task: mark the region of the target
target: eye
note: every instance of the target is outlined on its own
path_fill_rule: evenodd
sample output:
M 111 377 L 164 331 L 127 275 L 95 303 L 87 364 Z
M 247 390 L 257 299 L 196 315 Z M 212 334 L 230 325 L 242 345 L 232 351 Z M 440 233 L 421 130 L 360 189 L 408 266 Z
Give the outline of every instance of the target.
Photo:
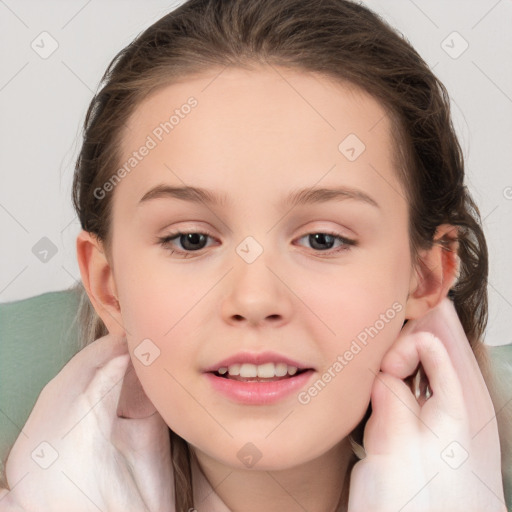
M 200 251 L 204 248 L 208 238 L 213 238 L 208 233 L 196 232 L 182 232 L 178 231 L 158 239 L 159 244 L 165 249 L 170 250 L 170 254 L 176 254 L 186 258 L 192 253 Z M 356 241 L 345 237 L 338 233 L 327 232 L 308 233 L 297 240 L 301 240 L 306 237 L 314 250 L 329 254 L 349 250 L 350 246 L 358 246 Z M 181 245 L 182 249 L 177 248 L 171 243 L 176 240 Z M 336 241 L 342 242 L 340 246 L 336 248 L 332 248 Z
M 332 232 L 317 232 L 304 235 L 304 236 L 298 239 L 299 240 L 306 238 L 315 250 L 329 254 L 349 250 L 350 246 L 357 246 L 357 241 L 345 237 L 338 233 Z M 332 247 L 336 241 L 342 242 L 340 246 L 334 249 Z
M 193 231 L 189 232 L 183 232 L 177 231 L 157 240 L 165 249 L 169 249 L 171 254 L 175 253 L 184 257 L 188 257 L 189 253 L 199 251 L 204 248 L 204 244 L 207 238 L 211 238 L 211 236 L 206 233 L 196 232 Z M 184 250 L 177 249 L 170 243 L 177 239 L 184 249 Z

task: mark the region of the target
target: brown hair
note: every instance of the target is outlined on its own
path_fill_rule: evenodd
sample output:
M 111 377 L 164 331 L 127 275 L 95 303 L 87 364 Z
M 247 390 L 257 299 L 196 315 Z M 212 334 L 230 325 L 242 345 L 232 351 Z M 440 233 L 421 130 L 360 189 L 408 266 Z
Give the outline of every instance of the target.
M 276 65 L 305 72 L 316 72 L 332 79 L 357 86 L 377 99 L 386 110 L 393 124 L 393 133 L 397 143 L 396 164 L 409 203 L 409 229 L 411 253 L 416 264 L 419 249 L 431 247 L 437 226 L 443 223 L 459 226 L 457 239 L 460 264 L 458 280 L 449 293 L 491 391 L 494 389 L 488 365 L 488 359 L 482 339 L 487 321 L 487 293 L 488 253 L 478 210 L 465 185 L 463 155 L 452 124 L 448 93 L 423 60 L 407 41 L 377 15 L 363 6 L 347 0 L 190 0 L 153 24 L 114 57 L 102 78 L 102 87 L 92 100 L 85 118 L 82 147 L 76 163 L 73 187 L 73 202 L 83 229 L 95 234 L 104 244 L 110 255 L 112 193 L 100 201 L 94 194 L 113 174 L 121 163 L 120 143 L 128 119 L 143 99 L 159 88 L 218 67 L 231 66 L 248 68 L 260 64 Z M 188 444 L 170 430 L 176 495 L 176 511 L 193 509 Z M 80 315 L 84 345 L 106 334 L 107 330 L 82 288 Z M 371 408 L 353 433 L 355 453 Z M 345 480 L 345 505 L 348 492 L 348 476 Z M 450 251 L 451 240 L 440 241 Z M 355 456 L 348 469 L 357 461 Z

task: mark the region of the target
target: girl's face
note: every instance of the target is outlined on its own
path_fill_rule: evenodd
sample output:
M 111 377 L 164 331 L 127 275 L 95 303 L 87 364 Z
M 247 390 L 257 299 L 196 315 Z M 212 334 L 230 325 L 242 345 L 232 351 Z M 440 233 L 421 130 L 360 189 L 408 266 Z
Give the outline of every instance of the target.
M 394 149 L 390 122 L 380 104 L 363 92 L 315 75 L 268 67 L 252 71 L 230 68 L 168 86 L 146 98 L 131 117 L 122 144 L 124 170 L 116 174 L 123 179 L 105 185 L 96 195 L 113 193 L 113 275 L 123 323 L 135 370 L 147 394 L 169 426 L 202 453 L 234 468 L 282 469 L 303 463 L 334 449 L 362 419 L 369 403 L 371 389 L 382 358 L 398 335 L 406 317 L 408 296 L 415 282 L 409 251 L 407 203 L 392 160 Z M 274 385 L 284 391 L 272 398 L 262 390 L 271 388 L 269 382 L 251 385 L 259 390 L 244 399 L 233 390 L 244 385 L 206 371 L 220 368 L 224 359 L 241 360 L 240 354 L 256 355 L 272 351 L 276 361 L 294 360 L 309 371 Z M 207 192 L 201 196 L 192 192 L 165 192 L 163 187 L 197 187 Z M 174 238 L 166 243 L 158 241 L 177 232 L 198 234 Z M 323 189 L 315 193 L 298 193 L 303 189 Z

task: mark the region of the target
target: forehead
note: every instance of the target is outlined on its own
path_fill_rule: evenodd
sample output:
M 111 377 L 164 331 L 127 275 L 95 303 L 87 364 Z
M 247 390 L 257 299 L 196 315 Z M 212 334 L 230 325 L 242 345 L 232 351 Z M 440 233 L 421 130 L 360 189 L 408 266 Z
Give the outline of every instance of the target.
M 348 185 L 374 185 L 378 174 L 385 179 L 394 180 L 394 175 L 390 121 L 383 106 L 371 96 L 357 87 L 317 74 L 269 66 L 253 69 L 228 68 L 211 70 L 203 75 L 193 76 L 160 88 L 142 101 L 130 117 L 121 143 L 122 165 L 144 146 L 150 147 L 129 171 L 130 176 L 117 187 L 116 195 L 123 189 L 128 200 L 135 205 L 147 189 L 163 181 L 182 185 L 186 183 L 209 188 L 224 189 L 228 193 L 260 189 L 265 186 L 284 189 L 293 186 L 311 186 L 322 180 L 344 181 Z
M 128 150 L 136 144 L 139 132 L 150 133 L 160 124 L 170 120 L 174 113 L 178 116 L 171 123 L 176 127 L 190 113 L 195 119 L 216 116 L 215 125 L 219 130 L 227 124 L 233 125 L 235 116 L 247 129 L 263 127 L 271 133 L 291 119 L 308 121 L 308 125 L 293 126 L 290 135 L 297 135 L 305 130 L 312 134 L 322 131 L 342 131 L 347 128 L 357 131 L 364 137 L 364 132 L 373 128 L 377 123 L 388 122 L 384 108 L 375 98 L 356 86 L 318 73 L 300 71 L 274 66 L 262 65 L 252 69 L 230 67 L 210 70 L 202 74 L 182 78 L 178 81 L 159 87 L 139 104 L 128 121 L 123 147 Z M 197 106 L 189 110 L 186 105 L 192 97 L 197 102 Z M 184 113 L 179 110 L 189 111 Z

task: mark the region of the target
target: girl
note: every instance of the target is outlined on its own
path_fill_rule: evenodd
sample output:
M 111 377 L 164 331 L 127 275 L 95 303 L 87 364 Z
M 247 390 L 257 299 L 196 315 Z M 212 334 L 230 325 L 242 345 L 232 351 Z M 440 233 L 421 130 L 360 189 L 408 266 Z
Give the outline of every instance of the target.
M 8 510 L 295 511 L 506 510 L 501 473 L 498 421 L 489 392 L 494 386 L 482 338 L 487 320 L 487 251 L 478 211 L 465 186 L 462 152 L 452 127 L 447 92 L 409 44 L 367 8 L 347 0 L 228 0 L 190 0 L 148 28 L 113 60 L 86 115 L 83 146 L 76 165 L 73 199 L 83 229 L 76 242 L 84 291 L 81 312 L 84 347 L 42 392 L 6 463 L 7 484 L 1 503 Z

